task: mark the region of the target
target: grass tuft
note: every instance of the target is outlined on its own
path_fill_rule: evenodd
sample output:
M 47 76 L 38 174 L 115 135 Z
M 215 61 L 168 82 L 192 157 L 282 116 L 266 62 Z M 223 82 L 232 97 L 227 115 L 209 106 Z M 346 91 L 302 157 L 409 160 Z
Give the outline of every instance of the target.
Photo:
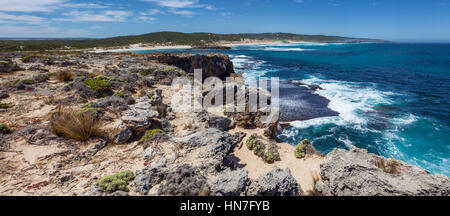
M 316 185 L 320 180 L 320 178 L 318 174 L 316 173 L 314 174 L 312 174 L 313 184 L 313 188 L 309 190 L 306 191 L 306 195 L 309 196 L 323 196 L 321 192 L 320 192 L 316 189 Z
M 58 80 L 62 82 L 69 82 L 73 80 L 74 78 L 74 76 L 73 72 L 65 70 L 61 71 L 59 71 L 56 75 L 57 80 Z
M 0 122 L 0 134 L 6 134 L 10 133 L 10 130 L 7 124 Z
M 103 137 L 104 133 L 101 129 L 101 122 L 96 118 L 95 114 L 89 112 L 81 113 L 72 109 L 64 108 L 59 108 L 58 111 L 52 114 L 50 122 L 52 129 L 55 134 L 59 136 L 81 141 L 86 141 L 93 137 Z
M 400 164 L 396 161 L 393 159 L 387 159 L 379 157 L 375 161 L 375 165 L 382 170 L 387 173 L 392 174 L 398 174 L 400 171 Z

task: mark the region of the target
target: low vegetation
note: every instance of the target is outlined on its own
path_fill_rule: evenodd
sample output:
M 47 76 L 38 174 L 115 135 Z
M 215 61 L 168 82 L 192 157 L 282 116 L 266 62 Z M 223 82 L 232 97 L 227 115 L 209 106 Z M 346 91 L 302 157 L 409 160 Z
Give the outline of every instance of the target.
M 271 164 L 281 159 L 279 153 L 276 149 L 277 148 L 273 146 L 269 143 L 266 144 L 266 143 L 259 141 L 257 136 L 258 135 L 254 134 L 247 139 L 246 144 L 247 148 L 252 151 L 256 155 L 264 160 L 264 162 Z
M 160 133 L 164 133 L 164 131 L 160 129 L 154 129 L 146 131 L 144 136 L 137 142 L 142 143 L 143 143 L 148 141 L 153 138 L 154 134 L 159 132 Z
M 91 89 L 96 91 L 100 93 L 103 93 L 109 91 L 111 88 L 111 83 L 100 78 L 93 78 L 95 79 L 86 80 L 84 83 L 85 85 Z
M 7 124 L 0 122 L 0 134 L 6 134 L 10 132 L 10 130 Z
M 93 137 L 103 137 L 104 133 L 101 129 L 101 122 L 97 118 L 95 114 L 88 112 L 81 113 L 72 109 L 66 108 L 59 108 L 58 111 L 52 114 L 50 122 L 52 129 L 55 134 L 59 136 L 81 141 L 86 141 Z
M 56 79 L 62 82 L 69 82 L 73 80 L 74 79 L 74 75 L 73 72 L 67 70 L 63 70 L 56 73 Z
M 323 196 L 321 192 L 317 190 L 316 186 L 317 184 L 320 180 L 319 174 L 315 173 L 313 174 L 312 175 L 313 182 L 312 187 L 314 188 L 307 190 L 305 194 L 308 196 Z
M 97 185 L 100 191 L 108 193 L 111 193 L 117 191 L 129 191 L 127 186 L 129 181 L 131 181 L 135 177 L 133 172 L 128 170 L 127 171 L 123 171 L 119 173 L 112 175 L 104 177 L 97 182 Z
M 295 157 L 300 159 L 305 157 L 306 155 L 306 144 L 310 143 L 308 142 L 310 141 L 306 139 L 302 141 L 296 146 L 295 152 L 294 150 L 295 156 Z
M 382 170 L 387 173 L 392 174 L 398 174 L 400 171 L 400 165 L 396 160 L 392 159 L 387 159 L 379 157 L 375 161 L 375 165 Z
M 34 51 L 55 50 L 84 49 L 89 48 L 100 47 L 104 48 L 126 46 L 133 44 L 141 43 L 149 45 L 184 45 L 201 46 L 218 43 L 224 41 L 240 41 L 245 39 L 258 40 L 304 41 L 315 42 L 336 42 L 357 41 L 376 41 L 374 40 L 349 38 L 333 36 L 315 35 L 303 35 L 284 33 L 245 34 L 224 34 L 202 33 L 159 32 L 154 32 L 154 33 L 132 36 L 125 36 L 101 39 L 63 40 L 65 39 L 53 40 L 4 40 L 0 41 L 0 51 L 4 52 L 24 50 Z
M 12 103 L 0 103 L 0 109 L 8 109 L 13 107 L 15 105 Z

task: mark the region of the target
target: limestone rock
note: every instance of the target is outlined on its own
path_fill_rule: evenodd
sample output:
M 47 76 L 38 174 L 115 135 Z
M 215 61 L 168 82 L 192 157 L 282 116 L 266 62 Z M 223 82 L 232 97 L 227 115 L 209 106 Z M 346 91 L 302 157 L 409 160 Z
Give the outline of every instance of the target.
M 149 55 L 149 59 L 155 59 L 162 63 L 170 65 L 175 66 L 182 69 L 188 73 L 194 73 L 194 69 L 202 69 L 203 79 L 213 76 L 223 79 L 230 76 L 234 71 L 233 63 L 230 60 L 228 55 L 216 53 L 210 54 L 162 54 Z
M 248 172 L 242 169 L 239 169 L 234 171 L 228 170 L 221 172 L 217 177 L 213 179 L 208 181 L 211 189 L 211 195 L 220 196 L 238 196 L 245 195 L 246 188 L 250 183 L 248 176 Z
M 164 159 L 163 161 L 159 161 L 152 164 L 150 168 L 145 168 L 141 170 L 136 171 L 136 176 L 134 180 L 136 190 L 141 194 L 143 195 L 147 195 L 149 190 L 159 183 L 164 179 L 168 172 L 168 170 L 166 167 Z
M 255 182 L 252 183 L 248 191 L 247 190 L 247 195 L 254 196 L 297 196 L 303 193 L 298 184 L 291 174 L 290 170 L 287 168 L 283 170 L 277 167 L 273 167 L 273 169 L 267 174 L 258 178 Z
M 321 167 L 321 177 L 322 181 L 315 186 L 321 193 L 327 196 L 450 196 L 450 178 L 440 175 L 431 175 L 426 171 L 416 166 L 410 165 L 400 161 L 395 161 L 398 165 L 398 173 L 391 174 L 384 171 L 376 166 L 376 161 L 383 158 L 373 154 L 368 154 L 366 150 L 360 149 L 354 147 L 349 151 L 341 149 L 335 149 L 327 155 Z

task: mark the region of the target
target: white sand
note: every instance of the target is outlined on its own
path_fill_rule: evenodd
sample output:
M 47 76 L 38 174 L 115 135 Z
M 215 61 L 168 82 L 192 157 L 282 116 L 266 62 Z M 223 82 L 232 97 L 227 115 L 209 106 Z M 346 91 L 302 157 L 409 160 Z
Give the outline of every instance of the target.
M 89 52 L 97 53 L 112 52 L 124 52 L 135 51 L 154 50 L 160 50 L 179 49 L 189 49 L 193 47 L 186 45 L 166 46 L 144 46 L 140 44 L 133 44 L 126 48 L 110 49 L 95 49 Z

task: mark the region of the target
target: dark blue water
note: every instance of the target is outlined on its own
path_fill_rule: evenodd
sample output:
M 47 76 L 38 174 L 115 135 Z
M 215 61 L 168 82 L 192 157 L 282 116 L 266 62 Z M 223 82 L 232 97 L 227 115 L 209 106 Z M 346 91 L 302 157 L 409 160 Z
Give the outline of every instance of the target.
M 293 126 L 286 129 L 278 138 L 295 145 L 303 139 L 310 139 L 315 147 L 325 154 L 336 148 L 349 148 L 353 146 L 368 149 L 369 152 L 402 160 L 422 167 L 432 172 L 450 176 L 450 44 L 332 44 L 304 43 L 300 44 L 282 44 L 242 46 L 224 52 L 231 55 L 236 71 L 244 74 L 244 77 L 278 77 L 282 80 L 291 80 L 302 84 L 316 85 L 322 88 L 311 92 L 329 100 L 328 108 L 339 115 L 314 118 L 308 120 L 291 122 Z

